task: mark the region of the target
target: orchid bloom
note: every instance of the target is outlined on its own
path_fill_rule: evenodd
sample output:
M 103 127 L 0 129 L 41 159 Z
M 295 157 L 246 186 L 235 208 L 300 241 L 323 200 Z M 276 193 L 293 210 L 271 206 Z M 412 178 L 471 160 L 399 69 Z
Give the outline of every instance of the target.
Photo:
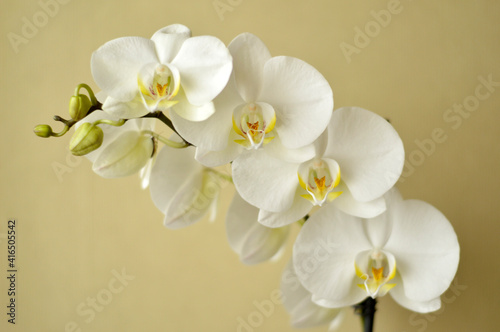
M 261 225 L 257 220 L 259 210 L 245 202 L 236 192 L 227 213 L 226 220 L 226 230 L 229 243 L 231 247 L 239 256 L 242 262 L 249 265 L 260 263 L 272 259 L 279 258 L 289 233 L 289 227 L 275 228 L 271 228 Z
M 292 260 L 290 260 L 285 269 L 282 275 L 281 284 L 281 289 L 283 296 L 283 305 L 290 316 L 292 328 L 310 328 L 323 325 L 329 325 L 329 331 L 335 330 L 339 327 L 343 320 L 345 312 L 343 309 L 335 309 L 323 307 L 311 301 L 312 294 L 302 286 L 294 270 Z
M 259 149 L 265 146 L 276 144 L 292 149 L 300 148 L 313 142 L 324 130 L 331 116 L 333 105 L 333 94 L 327 81 L 316 69 L 301 60 L 285 56 L 272 57 L 263 42 L 253 34 L 245 33 L 238 36 L 229 44 L 228 48 L 233 58 L 233 71 L 227 86 L 214 101 L 217 112 L 207 120 L 194 123 L 187 121 L 178 114 L 172 114 L 172 120 L 179 134 L 197 147 L 196 159 L 205 165 L 212 167 L 225 164 L 235 159 L 242 151 Z
M 127 121 L 123 126 L 116 127 L 105 124 L 98 125 L 103 129 L 104 137 L 102 144 L 98 149 L 85 156 L 93 163 L 92 171 L 105 178 L 111 178 L 124 177 L 135 173 L 141 170 L 142 186 L 143 188 L 147 187 L 149 180 L 149 175 L 146 170 L 152 166 L 155 147 L 155 140 L 148 134 L 144 133 L 144 131 L 150 132 L 154 129 L 155 119 L 132 119 Z M 77 128 L 84 123 L 93 123 L 99 120 L 107 120 L 118 121 L 119 119 L 101 111 L 94 111 L 76 124 Z
M 151 173 L 150 189 L 151 197 L 156 207 L 165 214 L 164 222 L 164 226 L 171 229 L 179 229 L 190 225 L 202 219 L 207 213 L 212 212 L 211 217 L 213 220 L 218 195 L 220 190 L 223 185 L 225 180 L 220 177 L 216 172 L 201 165 L 194 158 L 194 148 L 190 147 L 182 149 L 175 149 L 165 146 L 158 154 L 156 162 Z
M 193 121 L 205 120 L 214 113 L 213 100 L 222 90 L 226 84 L 232 69 L 231 57 L 226 47 L 219 39 L 209 36 L 191 37 L 191 31 L 183 25 L 175 24 L 159 30 L 149 39 L 138 37 L 123 37 L 108 42 L 94 52 L 91 62 L 92 75 L 97 84 L 109 97 L 103 105 L 104 110 L 117 117 L 126 119 L 141 117 L 151 112 L 162 111 L 172 108 L 180 117 Z
M 363 219 L 345 214 L 336 209 L 327 208 L 321 209 L 310 218 L 303 227 L 294 245 L 293 256 L 295 270 L 303 286 L 313 294 L 312 301 L 323 306 L 333 308 L 355 305 L 368 296 L 375 298 L 389 293 L 397 303 L 408 309 L 422 313 L 438 310 L 441 304 L 440 295 L 444 293 L 452 281 L 457 270 L 459 258 L 459 246 L 456 235 L 451 225 L 444 215 L 430 204 L 417 200 L 403 200 L 395 188 L 387 194 L 387 211 L 372 219 Z M 319 255 L 318 246 L 325 243 L 327 250 Z
M 242 197 L 251 204 L 260 208 L 259 222 L 270 227 L 280 227 L 301 219 L 315 206 L 332 204 L 344 212 L 364 218 L 376 216 L 385 210 L 385 202 L 383 196 L 395 183 L 401 173 L 404 161 L 404 151 L 402 142 L 394 128 L 384 119 L 376 114 L 358 107 L 345 107 L 334 111 L 325 133 L 312 145 L 297 150 L 273 149 L 244 154 L 235 160 L 232 165 L 235 186 Z

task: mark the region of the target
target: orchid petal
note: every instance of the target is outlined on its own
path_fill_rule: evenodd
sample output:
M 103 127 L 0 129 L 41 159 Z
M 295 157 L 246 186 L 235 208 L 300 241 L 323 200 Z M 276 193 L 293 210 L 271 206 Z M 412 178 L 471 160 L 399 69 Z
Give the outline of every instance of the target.
M 366 297 L 366 292 L 356 287 L 357 277 L 355 271 L 354 262 L 357 253 L 363 251 L 371 249 L 371 245 L 364 233 L 362 220 L 345 214 L 336 209 L 329 203 L 312 215 L 304 225 L 296 240 L 293 251 L 293 258 L 295 270 L 303 286 L 313 294 L 313 301 L 323 306 L 340 307 L 356 304 Z
M 198 163 L 194 160 L 195 149 L 191 147 L 183 149 L 174 149 L 167 147 L 163 147 L 158 154 L 156 162 L 152 170 L 150 181 L 150 191 L 153 202 L 158 209 L 164 213 L 178 191 L 182 187 L 189 181 L 192 176 L 203 171 L 203 166 Z
M 258 209 L 245 201 L 236 193 L 230 206 L 228 212 L 226 219 L 226 230 L 230 246 L 238 254 L 243 263 L 251 265 L 267 261 L 277 254 L 283 246 L 288 236 L 289 228 L 287 227 L 276 229 L 269 228 L 257 223 Z
M 215 167 L 227 164 L 237 158 L 237 157 L 242 151 L 243 147 L 230 139 L 234 137 L 231 135 L 229 139 L 230 141 L 227 146 L 224 150 L 216 151 L 211 151 L 205 150 L 201 147 L 197 147 L 196 152 L 195 159 L 202 164 L 207 167 Z M 236 136 L 236 134 L 233 135 Z
M 296 192 L 292 206 L 289 209 L 282 212 L 271 212 L 263 210 L 260 210 L 258 218 L 259 223 L 272 228 L 285 226 L 291 224 L 300 220 L 306 216 L 312 208 L 312 204 L 308 201 L 301 197 L 302 189 L 298 188 Z
M 233 180 L 236 188 L 242 197 L 251 204 L 261 209 L 272 212 L 279 212 L 284 211 L 290 208 L 294 199 L 296 189 L 298 185 L 297 169 L 298 164 L 288 163 L 270 156 L 262 149 L 258 150 L 246 151 L 236 158 L 232 164 L 233 174 Z
M 450 223 L 442 213 L 431 205 L 425 202 L 416 200 L 407 200 L 393 203 L 392 226 L 391 236 L 383 249 L 392 252 L 396 258 L 399 273 L 404 284 L 404 293 L 409 299 L 422 302 L 431 300 L 441 295 L 448 288 L 454 277 L 457 270 L 459 259 L 459 246 L 456 235 Z
M 190 103 L 196 105 L 202 105 L 212 101 L 222 90 L 226 85 L 230 76 L 232 68 L 232 59 L 228 50 L 220 40 L 214 37 L 208 36 L 191 37 L 184 41 L 177 55 L 172 62 L 179 70 L 181 74 L 181 84 Z
M 405 290 L 404 283 L 399 274 L 398 273 L 392 282 L 396 283 L 396 285 L 389 293 L 396 302 L 400 305 L 412 311 L 420 313 L 426 313 L 435 311 L 441 308 L 441 301 L 439 296 L 435 298 L 425 301 L 416 301 L 409 298 L 405 295 L 404 288 Z
M 245 102 L 254 102 L 258 100 L 262 83 L 263 72 L 265 63 L 271 58 L 270 52 L 261 40 L 255 35 L 248 33 L 243 33 L 236 37 L 228 46 L 229 51 L 233 57 L 233 70 L 238 91 Z
M 290 315 L 291 321 L 291 325 L 295 328 L 308 328 L 332 323 L 339 324 L 343 317 L 341 309 L 331 309 L 319 306 L 311 301 L 311 293 L 306 290 L 300 283 L 294 270 L 292 261 L 290 260 L 285 269 L 282 276 L 281 286 L 281 290 L 283 294 L 283 304 L 285 308 Z
M 174 24 L 163 28 L 157 31 L 151 38 L 154 42 L 156 46 L 156 49 L 160 62 L 164 64 L 170 63 L 175 57 L 179 51 L 184 41 L 191 37 L 191 32 L 186 26 L 179 24 Z
M 393 186 L 400 176 L 404 162 L 404 151 L 402 142 L 394 128 L 384 119 L 374 113 L 358 107 L 344 107 L 333 112 L 332 118 L 328 127 L 329 143 L 325 155 L 337 161 L 341 167 L 342 177 L 353 196 L 355 200 L 363 202 L 371 201 L 381 196 Z
M 209 118 L 215 111 L 213 103 L 211 102 L 198 106 L 191 104 L 186 97 L 183 89 L 180 89 L 176 99 L 179 101 L 176 105 L 172 107 L 173 111 L 178 115 L 183 118 L 190 121 L 196 122 L 203 121 Z
M 325 78 L 313 67 L 299 59 L 282 56 L 278 56 L 267 61 L 264 68 L 263 83 L 260 99 L 272 105 L 275 109 L 277 120 L 275 128 L 283 143 L 287 148 L 298 148 L 311 143 L 324 131 L 331 117 L 333 106 L 333 96 L 331 88 Z
M 93 171 L 99 175 L 106 178 L 124 177 L 132 174 L 144 167 L 151 157 L 153 150 L 153 142 L 151 138 L 147 137 L 136 131 L 125 131 L 106 147 L 99 155 L 96 159 L 93 165 Z
M 104 111 L 113 116 L 119 118 L 126 119 L 139 118 L 149 113 L 149 111 L 144 104 L 143 100 L 141 99 L 139 95 L 135 95 L 137 96 L 131 100 L 126 102 L 120 101 L 109 96 L 105 101 L 102 107 L 103 111 Z
M 213 104 L 216 111 L 204 121 L 195 122 L 187 120 L 174 112 L 171 112 L 171 119 L 176 129 L 183 138 L 198 147 L 200 147 L 204 150 L 217 151 L 225 149 L 228 143 L 228 138 L 232 128 L 232 114 L 234 107 L 242 102 L 241 98 L 238 94 L 231 79 L 228 85 L 214 101 Z
M 123 37 L 108 42 L 93 53 L 91 61 L 91 69 L 93 77 L 97 85 L 108 95 L 120 101 L 128 101 L 134 98 L 138 92 L 137 79 L 137 75 L 144 64 L 158 61 L 156 54 L 154 42 L 148 39 L 137 37 Z
M 372 218 L 378 216 L 386 210 L 386 205 L 384 197 L 380 197 L 368 202 L 361 202 L 356 200 L 353 196 L 349 189 L 342 180 L 336 190 L 343 193 L 331 202 L 333 205 L 345 213 L 362 218 Z M 343 170 L 341 167 L 341 171 Z

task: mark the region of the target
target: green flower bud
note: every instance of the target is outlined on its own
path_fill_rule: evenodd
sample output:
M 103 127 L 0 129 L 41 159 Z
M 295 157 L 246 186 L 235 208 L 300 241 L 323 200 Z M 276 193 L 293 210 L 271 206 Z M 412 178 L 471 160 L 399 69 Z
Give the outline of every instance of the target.
M 84 123 L 76 130 L 71 139 L 69 148 L 72 154 L 78 156 L 85 155 L 95 150 L 101 146 L 104 136 L 103 132 L 101 128 L 90 123 Z
M 47 138 L 51 136 L 52 136 L 53 132 L 51 127 L 50 126 L 45 124 L 40 124 L 42 125 L 38 125 L 34 128 L 34 132 L 37 136 Z
M 90 100 L 87 96 L 82 94 L 78 94 L 71 97 L 69 104 L 69 113 L 72 119 L 78 121 L 84 118 L 87 114 L 92 104 Z

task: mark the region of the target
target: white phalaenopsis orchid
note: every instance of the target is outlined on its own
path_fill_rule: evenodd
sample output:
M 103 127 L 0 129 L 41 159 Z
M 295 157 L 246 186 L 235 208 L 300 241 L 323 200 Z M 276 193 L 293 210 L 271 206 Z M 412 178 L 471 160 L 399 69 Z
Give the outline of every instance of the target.
M 292 261 L 290 260 L 285 269 L 282 275 L 281 284 L 281 289 L 283 296 L 283 304 L 290 316 L 292 328 L 310 328 L 322 325 L 329 325 L 329 331 L 336 330 L 342 323 L 345 311 L 342 309 L 335 309 L 323 307 L 311 301 L 312 294 L 303 287 L 294 270 Z
M 259 210 L 245 201 L 236 192 L 228 210 L 226 218 L 226 230 L 229 243 L 231 247 L 239 256 L 242 262 L 249 265 L 263 262 L 277 257 L 282 250 L 289 233 L 289 226 L 278 228 L 271 228 L 264 226 L 257 221 Z
M 404 307 L 414 311 L 424 313 L 434 311 L 440 308 L 440 297 L 449 286 L 457 270 L 459 258 L 459 247 L 456 235 L 451 225 L 442 213 L 427 203 L 416 200 L 403 200 L 395 188 L 386 194 L 388 210 L 378 217 L 368 220 L 347 215 L 338 210 L 327 208 L 321 209 L 308 220 L 299 234 L 293 249 L 293 258 L 295 270 L 303 286 L 313 294 L 313 301 L 320 305 L 333 308 L 354 305 L 368 296 L 374 298 L 382 296 L 389 292 L 395 301 Z M 311 259 L 317 251 L 320 243 L 329 242 L 328 253 L 315 260 Z
M 104 133 L 103 142 L 98 149 L 85 156 L 93 163 L 92 171 L 105 178 L 111 178 L 124 177 L 135 173 L 143 169 L 141 173 L 143 188 L 147 187 L 149 180 L 149 174 L 146 170 L 150 168 L 153 161 L 153 154 L 155 147 L 155 142 L 150 133 L 154 130 L 155 120 L 146 118 L 144 119 L 132 119 L 127 121 L 124 125 L 117 127 L 105 124 L 99 124 Z M 104 120 L 118 121 L 119 119 L 101 111 L 95 111 L 87 116 L 76 124 L 77 129 L 84 123 L 93 123 L 97 121 Z
M 333 105 L 333 94 L 327 81 L 316 69 L 299 59 L 284 56 L 272 57 L 266 47 L 260 39 L 248 32 L 236 37 L 228 46 L 233 58 L 233 73 L 225 89 L 214 101 L 217 112 L 207 120 L 195 123 L 187 121 L 177 114 L 172 114 L 172 120 L 179 133 L 187 140 L 197 146 L 196 159 L 208 166 L 215 166 L 225 164 L 233 160 L 245 149 L 257 149 L 269 144 L 279 144 L 291 149 L 300 148 L 313 142 L 324 130 L 331 116 Z
M 151 175 L 150 191 L 152 199 L 156 207 L 165 214 L 164 223 L 165 227 L 172 229 L 176 229 L 188 226 L 200 220 L 210 211 L 212 211 L 211 218 L 216 217 L 214 216 L 218 194 L 225 181 L 218 173 L 199 164 L 194 158 L 195 149 L 191 147 L 183 149 L 173 149 L 167 146 L 158 153 L 156 162 L 152 170 Z
M 243 154 L 233 162 L 233 174 L 235 186 L 243 198 L 261 209 L 258 221 L 270 227 L 279 227 L 296 221 L 304 217 L 314 205 L 321 206 L 329 202 L 344 212 L 361 217 L 373 217 L 385 211 L 384 194 L 394 185 L 401 173 L 404 162 L 404 151 L 402 142 L 394 128 L 383 118 L 369 111 L 355 107 L 345 107 L 334 111 L 326 131 L 313 145 L 307 146 L 298 151 L 272 149 Z
M 228 81 L 232 67 L 231 55 L 223 43 L 217 38 L 210 36 L 191 37 L 191 31 L 183 25 L 175 24 L 166 27 L 158 31 L 149 39 L 138 37 L 123 37 L 108 42 L 94 52 L 91 62 L 92 73 L 96 83 L 108 96 L 102 109 L 119 118 L 136 118 L 158 110 L 162 111 L 171 108 L 181 117 L 193 121 L 205 120 L 215 112 L 212 101 L 222 90 Z

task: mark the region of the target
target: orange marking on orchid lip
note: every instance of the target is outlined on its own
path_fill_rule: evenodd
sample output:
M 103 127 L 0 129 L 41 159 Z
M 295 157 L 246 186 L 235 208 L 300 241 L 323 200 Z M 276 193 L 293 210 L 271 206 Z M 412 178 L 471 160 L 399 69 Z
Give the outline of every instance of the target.
M 377 269 L 373 267 L 372 268 L 372 273 L 374 277 L 375 280 L 378 281 L 382 279 L 383 275 L 383 265 L 381 268 Z
M 249 130 L 254 130 L 254 131 L 258 130 L 259 126 L 259 122 L 258 121 L 254 123 L 253 124 L 248 122 L 246 122 L 247 126 L 248 126 Z
M 324 176 L 320 179 L 319 180 L 316 176 L 314 179 L 315 182 L 318 189 L 322 190 L 325 189 L 325 176 Z
M 162 85 L 158 83 L 157 82 L 156 86 L 158 93 L 159 96 L 164 96 L 169 84 L 168 83 L 164 85 Z

